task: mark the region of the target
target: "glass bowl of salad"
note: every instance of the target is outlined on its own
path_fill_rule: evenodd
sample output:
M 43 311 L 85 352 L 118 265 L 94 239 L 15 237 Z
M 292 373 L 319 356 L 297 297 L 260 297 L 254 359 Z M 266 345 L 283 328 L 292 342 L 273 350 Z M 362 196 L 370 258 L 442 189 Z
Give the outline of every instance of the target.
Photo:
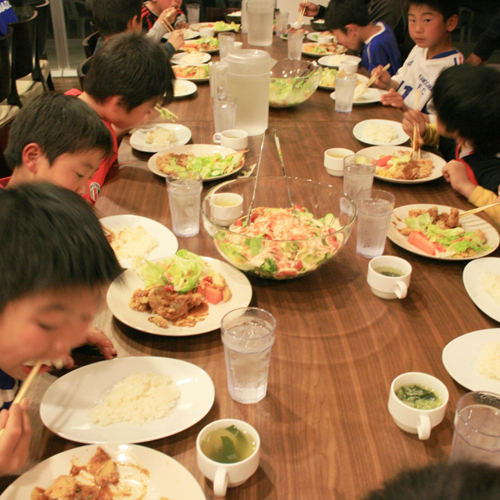
M 285 177 L 275 176 L 259 176 L 249 222 L 247 217 L 257 177 L 240 178 L 219 184 L 206 193 L 202 203 L 203 224 L 206 231 L 210 234 L 219 253 L 231 264 L 246 273 L 263 278 L 278 280 L 292 279 L 311 273 L 335 257 L 348 240 L 356 218 L 356 207 L 352 199 L 333 186 L 307 179 L 288 177 L 289 196 Z M 243 216 L 225 226 L 213 218 L 211 199 L 214 194 L 233 193 L 243 198 Z
M 321 67 L 315 62 L 311 62 L 288 59 L 282 59 L 277 62 L 271 71 L 270 96 L 270 106 L 279 108 L 296 106 L 306 101 L 315 91 L 319 84 L 321 76 Z

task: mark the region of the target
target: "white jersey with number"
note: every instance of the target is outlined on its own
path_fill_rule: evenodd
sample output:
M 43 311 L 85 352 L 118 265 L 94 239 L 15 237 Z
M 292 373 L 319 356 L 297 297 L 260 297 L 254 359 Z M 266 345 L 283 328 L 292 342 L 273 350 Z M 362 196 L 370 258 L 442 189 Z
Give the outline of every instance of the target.
M 418 109 L 427 114 L 434 114 L 435 112 L 431 102 L 432 89 L 436 80 L 441 72 L 445 69 L 452 66 L 463 64 L 463 55 L 455 49 L 449 51 L 438 55 L 431 59 L 427 59 L 428 49 L 423 49 L 415 46 L 410 53 L 403 65 L 391 79 L 399 84 L 398 92 L 402 95 L 405 105 L 415 110 L 416 102 L 415 92 L 419 93 L 418 102 Z

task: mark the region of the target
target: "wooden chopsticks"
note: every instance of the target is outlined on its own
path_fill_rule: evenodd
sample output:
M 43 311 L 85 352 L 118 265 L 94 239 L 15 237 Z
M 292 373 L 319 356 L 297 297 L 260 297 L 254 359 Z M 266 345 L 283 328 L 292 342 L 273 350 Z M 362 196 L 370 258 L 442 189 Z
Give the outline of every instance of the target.
M 167 31 L 171 32 L 175 31 L 175 29 L 168 20 L 168 19 L 165 18 L 161 20 L 161 24 L 167 29 Z
M 165 108 L 162 108 L 159 104 L 157 105 L 156 105 L 154 109 L 160 113 L 160 114 L 163 119 L 169 119 L 174 122 L 179 119 L 179 118 L 176 114 L 169 110 Z
M 498 201 L 491 204 L 473 209 L 470 210 L 459 214 L 459 218 L 467 217 L 467 216 L 486 210 L 495 206 L 500 205 L 500 201 Z
M 418 159 L 421 159 L 421 150 L 419 147 L 417 150 L 417 144 L 416 146 L 419 131 L 418 130 L 418 124 L 414 124 L 413 132 L 412 151 L 412 158 L 415 158 L 415 155 L 418 154 Z M 419 106 L 420 92 L 416 91 L 419 89 L 415 89 L 414 98 L 415 100 L 414 105 L 414 109 L 419 112 Z
M 371 77 L 370 78 L 364 85 L 367 88 L 376 81 L 378 77 L 379 78 L 380 75 L 375 75 Z M 384 71 L 387 71 L 390 67 L 390 63 L 389 63 L 382 69 L 382 73 Z
M 19 404 L 24 397 L 29 387 L 38 373 L 42 365 L 42 361 L 37 361 L 35 365 L 32 369 L 23 383 L 14 400 L 13 399 L 13 404 Z M 0 437 L 4 430 L 4 429 L 0 429 Z
M 303 17 L 305 13 L 306 9 L 306 7 L 303 7 L 300 12 L 299 15 L 297 23 L 300 24 L 302 24 Z M 304 2 L 307 4 L 308 2 L 309 1 Z

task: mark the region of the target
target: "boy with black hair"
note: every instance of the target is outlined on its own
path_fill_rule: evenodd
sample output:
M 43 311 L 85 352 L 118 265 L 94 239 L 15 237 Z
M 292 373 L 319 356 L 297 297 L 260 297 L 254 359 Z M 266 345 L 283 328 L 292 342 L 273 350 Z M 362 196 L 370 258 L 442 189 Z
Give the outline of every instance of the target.
M 0 180 L 0 188 L 11 188 L 25 182 L 43 180 L 56 184 L 83 195 L 87 192 L 89 180 L 97 170 L 102 160 L 112 154 L 112 143 L 111 134 L 97 114 L 82 101 L 74 97 L 49 92 L 41 95 L 22 108 L 16 117 L 11 128 L 5 154 L 6 161 L 12 172 L 12 176 Z
M 427 121 L 435 120 L 428 115 L 434 114 L 431 99 L 433 85 L 441 71 L 451 66 L 463 64 L 463 55 L 452 46 L 451 32 L 456 28 L 458 21 L 458 0 L 409 0 L 409 8 L 408 15 L 410 36 L 416 44 L 397 74 L 393 77 L 386 71 L 382 72 L 382 67 L 375 68 L 371 73 L 378 76 L 375 84 L 382 88 L 390 89 L 388 93 L 381 97 L 382 104 L 400 108 L 404 111 L 408 108 L 417 108 L 427 114 Z
M 392 30 L 383 22 L 374 23 L 370 22 L 367 6 L 363 0 L 339 0 L 331 4 L 327 12 L 325 23 L 327 29 L 332 31 L 339 43 L 361 55 L 361 61 L 360 65 L 368 75 L 375 67 L 390 64 L 389 73 L 393 76 L 401 65 L 401 60 L 398 45 Z
M 112 38 L 94 55 L 84 82 L 84 92 L 74 88 L 66 93 L 77 96 L 97 113 L 111 132 L 113 140 L 113 154 L 102 162 L 98 170 L 89 182 L 89 192 L 87 197 L 90 201 L 95 202 L 109 170 L 117 158 L 119 141 L 126 131 L 143 123 L 151 114 L 156 105 L 165 102 L 170 103 L 173 97 L 173 85 L 174 75 L 165 51 L 157 44 L 141 35 L 131 34 L 122 34 Z
M 36 360 L 63 361 L 68 368 L 74 364 L 69 355 L 72 348 L 87 343 L 95 344 L 102 350 L 105 358 L 110 359 L 115 352 L 110 341 L 100 332 L 89 327 L 102 299 L 104 289 L 122 270 L 91 207 L 78 194 L 51 184 L 39 182 L 26 184 L 0 193 L 0 233 L 3 237 L 0 247 L 0 384 L 3 408 L 0 414 L 0 428 L 5 429 L 0 437 L 0 475 L 7 474 L 21 467 L 28 458 L 30 434 L 27 400 L 6 410 L 5 397 L 10 394 L 12 400 L 19 386 L 19 380 L 25 378 L 31 369 L 30 362 Z M 44 365 L 41 370 L 47 371 L 50 366 Z

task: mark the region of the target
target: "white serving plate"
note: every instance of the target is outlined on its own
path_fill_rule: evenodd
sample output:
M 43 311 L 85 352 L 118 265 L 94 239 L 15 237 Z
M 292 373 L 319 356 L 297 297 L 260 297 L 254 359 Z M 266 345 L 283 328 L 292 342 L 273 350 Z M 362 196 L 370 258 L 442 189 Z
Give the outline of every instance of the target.
M 161 128 L 176 132 L 177 140 L 168 147 L 187 145 L 192 136 L 191 130 L 187 127 L 179 124 L 171 123 L 161 123 L 155 125 L 152 127 L 142 128 L 135 131 L 130 138 L 130 143 L 133 148 L 142 152 L 155 153 L 166 148 L 164 147 L 159 147 L 155 145 L 146 143 L 144 139 L 145 135 L 156 128 Z

